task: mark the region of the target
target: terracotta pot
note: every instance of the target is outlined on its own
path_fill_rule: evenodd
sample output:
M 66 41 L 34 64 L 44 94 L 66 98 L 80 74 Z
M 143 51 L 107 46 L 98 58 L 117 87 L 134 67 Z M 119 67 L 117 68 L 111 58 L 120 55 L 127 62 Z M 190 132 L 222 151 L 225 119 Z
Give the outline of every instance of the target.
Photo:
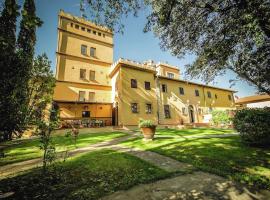
M 145 139 L 149 139 L 152 140 L 154 138 L 156 127 L 142 127 L 141 130 L 143 134 Z

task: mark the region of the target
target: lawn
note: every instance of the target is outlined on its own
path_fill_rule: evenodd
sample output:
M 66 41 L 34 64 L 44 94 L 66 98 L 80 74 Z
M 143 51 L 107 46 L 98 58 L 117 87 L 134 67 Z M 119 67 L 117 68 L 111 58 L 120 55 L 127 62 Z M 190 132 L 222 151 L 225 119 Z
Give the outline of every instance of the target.
M 4 149 L 5 154 L 5 158 L 0 158 L 0 166 L 27 160 L 36 158 L 41 157 L 42 151 L 39 147 L 39 143 L 40 143 L 38 138 L 34 139 L 15 140 L 10 142 L 4 143 L 4 145 L 8 145 L 8 147 Z M 76 147 L 82 147 L 86 146 L 100 142 L 124 136 L 126 135 L 126 133 L 118 132 L 95 133 L 86 133 L 80 134 L 77 140 L 76 146 L 75 147 L 74 141 L 71 136 L 67 138 L 64 134 L 65 132 L 61 131 L 64 133 L 58 134 L 53 135 L 53 142 L 56 147 L 56 151 L 59 152 L 75 149 Z
M 43 176 L 40 168 L 35 169 L 25 174 L 0 181 L 0 191 L 4 192 L 16 192 L 9 199 L 73 199 L 79 200 L 82 199 L 96 199 L 119 190 L 127 189 L 135 185 L 142 183 L 146 183 L 169 176 L 170 174 L 140 159 L 127 154 L 109 150 L 103 150 L 80 155 L 69 159 L 65 162 L 59 163 L 49 168 L 49 173 Z
M 270 189 L 270 149 L 264 149 L 248 147 L 242 143 L 239 136 L 233 134 L 231 137 L 221 138 L 196 138 L 184 137 L 190 135 L 184 130 L 183 132 L 178 130 L 158 130 L 156 139 L 150 142 L 145 142 L 140 138 L 132 139 L 122 143 L 124 145 L 140 148 L 147 150 L 153 151 L 180 161 L 191 164 L 201 170 L 231 178 L 238 181 L 264 188 Z M 198 131 L 198 132 L 202 129 L 192 129 L 188 132 L 192 134 Z M 181 137 L 173 137 L 169 136 L 175 131 L 177 135 L 181 135 Z M 216 132 L 212 128 L 212 134 L 217 134 L 220 130 Z M 202 135 L 204 132 L 195 135 Z

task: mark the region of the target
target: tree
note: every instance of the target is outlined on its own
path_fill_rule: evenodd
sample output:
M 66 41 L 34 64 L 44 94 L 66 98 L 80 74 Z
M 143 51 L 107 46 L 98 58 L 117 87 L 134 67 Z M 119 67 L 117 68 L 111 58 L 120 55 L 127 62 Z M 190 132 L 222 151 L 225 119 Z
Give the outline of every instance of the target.
M 0 78 L 0 133 L 0 141 L 2 136 L 6 140 L 11 138 L 11 132 L 18 129 L 17 125 L 20 120 L 17 116 L 19 103 L 16 99 L 17 93 L 16 87 L 18 87 L 14 81 L 14 77 L 16 76 L 17 62 L 18 60 L 15 52 L 16 42 L 16 24 L 18 13 L 19 6 L 17 5 L 15 0 L 6 0 L 0 18 L 0 52 L 1 50 L 0 59 L 0 71 L 1 69 Z
M 260 92 L 270 93 L 270 0 L 188 0 L 183 1 L 177 0 L 144 0 L 144 3 L 150 6 L 150 14 L 144 31 L 153 30 L 156 35 L 160 39 L 162 48 L 170 50 L 172 54 L 180 58 L 188 53 L 194 53 L 197 57 L 196 61 L 187 67 L 187 74 L 193 77 L 199 77 L 208 82 L 212 81 L 216 76 L 224 73 L 226 69 L 232 70 L 241 78 L 256 86 Z M 132 5 L 139 5 L 143 0 L 120 0 L 112 1 L 88 0 L 90 7 L 90 12 L 100 19 L 106 25 L 110 28 L 114 28 L 117 20 L 130 11 L 136 11 L 140 8 Z

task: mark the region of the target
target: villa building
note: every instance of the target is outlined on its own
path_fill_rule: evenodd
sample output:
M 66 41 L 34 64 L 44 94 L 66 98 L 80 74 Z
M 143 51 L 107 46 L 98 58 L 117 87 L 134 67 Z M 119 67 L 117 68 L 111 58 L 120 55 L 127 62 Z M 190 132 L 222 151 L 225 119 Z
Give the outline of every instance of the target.
M 89 120 L 89 125 L 95 125 L 97 121 L 102 125 L 127 126 L 137 125 L 140 119 L 146 119 L 153 120 L 156 124 L 165 125 L 179 125 L 187 123 L 209 123 L 211 109 L 234 110 L 235 106 L 233 94 L 235 91 L 187 81 L 181 79 L 179 68 L 165 63 L 155 63 L 150 60 L 143 63 L 136 62 L 124 59 L 120 59 L 113 64 L 113 32 L 103 27 L 98 26 L 82 18 L 76 17 L 62 11 L 60 11 L 58 25 L 58 39 L 57 56 L 56 77 L 57 81 L 54 94 L 54 100 L 59 105 L 60 111 L 60 116 L 62 120 L 81 120 L 85 121 Z

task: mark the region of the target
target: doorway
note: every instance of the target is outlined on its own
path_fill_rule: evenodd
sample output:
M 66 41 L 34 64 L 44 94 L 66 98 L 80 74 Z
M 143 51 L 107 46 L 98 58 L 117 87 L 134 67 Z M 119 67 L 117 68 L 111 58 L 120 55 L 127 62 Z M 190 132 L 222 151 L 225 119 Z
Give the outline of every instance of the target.
M 190 123 L 194 123 L 195 122 L 194 113 L 194 109 L 192 105 L 189 105 L 188 110 L 189 111 Z

